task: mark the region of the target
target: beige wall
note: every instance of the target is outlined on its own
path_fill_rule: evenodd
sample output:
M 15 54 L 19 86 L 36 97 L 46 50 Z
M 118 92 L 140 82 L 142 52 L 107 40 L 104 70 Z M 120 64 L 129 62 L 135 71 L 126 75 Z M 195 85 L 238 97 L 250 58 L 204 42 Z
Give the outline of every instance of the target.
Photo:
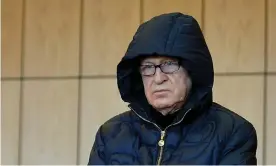
M 240 114 L 253 123 L 257 130 L 259 142 L 258 149 L 258 164 L 276 164 L 275 154 L 276 150 L 275 114 L 276 82 L 276 0 L 270 0 L 130 0 L 2 0 L 2 143 L 2 164 L 87 164 L 89 154 L 94 138 L 95 133 L 100 124 L 114 115 L 127 110 L 126 104 L 121 101 L 116 83 L 116 65 L 124 53 L 135 31 L 139 24 L 155 15 L 166 12 L 177 11 L 191 14 L 197 18 L 203 30 L 214 60 L 216 78 L 215 76 L 214 100 Z

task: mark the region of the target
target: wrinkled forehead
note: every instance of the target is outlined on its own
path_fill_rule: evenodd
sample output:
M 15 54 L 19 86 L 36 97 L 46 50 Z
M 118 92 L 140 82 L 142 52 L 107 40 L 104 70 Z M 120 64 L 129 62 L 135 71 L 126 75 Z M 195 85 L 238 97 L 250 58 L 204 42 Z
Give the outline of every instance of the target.
M 148 63 L 158 64 L 168 61 L 178 61 L 178 59 L 173 57 L 165 56 L 149 56 L 141 58 L 140 62 L 141 64 Z

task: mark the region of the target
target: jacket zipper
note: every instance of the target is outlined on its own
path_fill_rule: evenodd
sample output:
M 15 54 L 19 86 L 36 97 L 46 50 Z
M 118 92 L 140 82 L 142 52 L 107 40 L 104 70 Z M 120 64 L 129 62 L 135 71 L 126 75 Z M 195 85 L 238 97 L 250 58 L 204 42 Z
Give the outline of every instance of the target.
M 160 148 L 158 157 L 157 161 L 157 165 L 161 165 L 162 158 L 164 149 L 165 141 L 165 137 L 166 131 L 169 127 L 174 126 L 182 122 L 187 113 L 191 110 L 191 108 L 185 113 L 181 120 L 175 123 L 168 126 L 163 130 L 156 124 L 146 119 L 141 116 L 135 111 L 130 107 L 129 107 L 138 117 L 147 122 L 152 124 L 158 128 L 160 130 L 161 134 L 160 140 L 158 141 L 158 145 Z
M 161 137 L 158 143 L 158 144 L 160 148 L 159 154 L 157 162 L 157 165 L 160 165 L 161 163 L 163 152 L 165 141 L 164 136 L 165 138 L 165 130 L 163 131 L 161 131 Z

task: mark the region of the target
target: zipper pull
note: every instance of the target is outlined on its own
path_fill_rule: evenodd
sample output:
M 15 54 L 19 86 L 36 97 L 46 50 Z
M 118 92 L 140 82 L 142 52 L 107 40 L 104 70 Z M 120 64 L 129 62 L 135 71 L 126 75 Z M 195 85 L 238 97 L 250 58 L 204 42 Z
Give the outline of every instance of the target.
M 164 139 L 165 135 L 165 131 L 161 131 L 161 137 L 158 143 L 159 146 L 162 147 L 163 147 L 165 143 Z

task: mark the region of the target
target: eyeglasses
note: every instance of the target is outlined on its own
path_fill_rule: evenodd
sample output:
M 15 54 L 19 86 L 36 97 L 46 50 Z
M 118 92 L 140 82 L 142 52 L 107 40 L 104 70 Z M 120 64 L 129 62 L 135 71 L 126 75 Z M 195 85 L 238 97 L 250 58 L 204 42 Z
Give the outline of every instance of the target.
M 157 66 L 161 71 L 166 74 L 171 74 L 178 70 L 179 70 L 180 66 L 178 62 L 176 61 L 168 61 L 163 63 L 162 63 L 158 65 L 153 64 L 153 63 L 151 64 L 147 63 L 149 64 L 140 65 L 140 73 L 144 76 L 153 76 L 155 74 Z

